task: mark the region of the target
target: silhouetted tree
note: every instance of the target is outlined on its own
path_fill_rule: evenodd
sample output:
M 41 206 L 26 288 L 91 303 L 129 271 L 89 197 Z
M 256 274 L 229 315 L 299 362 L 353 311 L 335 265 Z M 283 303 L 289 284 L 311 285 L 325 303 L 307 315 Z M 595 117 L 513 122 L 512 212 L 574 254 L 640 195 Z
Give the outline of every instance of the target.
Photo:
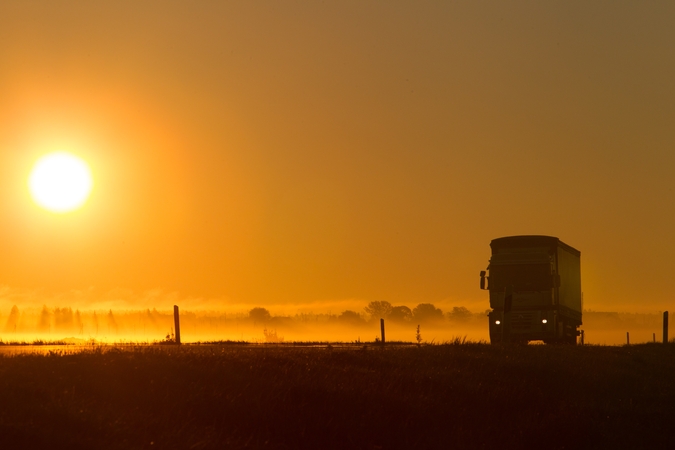
M 62 331 L 70 331 L 72 327 L 73 323 L 73 314 L 71 308 L 55 308 L 54 313 L 54 319 L 55 329 Z
M 428 303 L 424 303 L 416 305 L 412 312 L 414 320 L 422 322 L 429 321 L 438 321 L 443 319 L 443 313 L 441 309 L 437 308 L 432 304 Z
M 81 336 L 83 333 L 83 325 L 81 317 L 79 310 L 76 310 L 75 314 L 74 315 L 74 323 L 77 331 Z
M 94 311 L 92 319 L 96 335 L 98 335 L 99 330 L 99 326 L 98 317 L 95 311 Z
M 11 309 L 9 317 L 6 323 L 4 331 L 7 332 L 16 332 L 17 330 L 19 319 L 19 310 L 15 304 Z
M 406 306 L 397 306 L 393 307 L 389 316 L 389 320 L 400 322 L 411 322 L 413 315 L 411 309 Z
M 267 309 L 261 307 L 257 307 L 249 310 L 249 318 L 256 322 L 266 322 L 271 319 L 271 315 Z
M 381 318 L 388 318 L 392 310 L 392 306 L 389 302 L 385 301 L 372 301 L 364 308 L 365 312 L 371 317 L 371 320 L 378 320 Z
M 113 314 L 111 308 L 107 316 L 107 320 L 108 332 L 114 332 L 116 335 L 118 332 L 118 326 L 115 318 Z
M 152 324 L 156 326 L 157 324 L 158 313 L 154 307 L 153 310 L 147 309 L 146 313 L 147 315 L 147 317 Z
M 338 317 L 338 321 L 344 323 L 353 324 L 357 324 L 364 323 L 364 320 L 358 312 L 347 310 L 341 313 Z
M 43 305 L 43 308 L 41 312 L 38 324 L 38 330 L 41 332 L 46 332 L 50 331 L 50 314 L 48 309 L 47 309 L 46 305 Z
M 461 306 L 459 307 L 453 307 L 452 311 L 447 313 L 448 317 L 451 321 L 458 322 L 465 322 L 470 321 L 473 315 L 466 307 Z

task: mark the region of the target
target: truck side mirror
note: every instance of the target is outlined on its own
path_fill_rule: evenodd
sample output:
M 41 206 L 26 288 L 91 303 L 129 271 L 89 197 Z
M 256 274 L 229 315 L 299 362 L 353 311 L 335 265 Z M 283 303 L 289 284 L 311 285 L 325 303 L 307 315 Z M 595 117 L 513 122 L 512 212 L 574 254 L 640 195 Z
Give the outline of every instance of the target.
M 559 274 L 553 274 L 552 277 L 552 286 L 556 288 L 561 286 L 561 279 Z
M 480 274 L 481 279 L 480 280 L 480 289 L 485 290 L 486 286 L 486 271 L 481 271 Z

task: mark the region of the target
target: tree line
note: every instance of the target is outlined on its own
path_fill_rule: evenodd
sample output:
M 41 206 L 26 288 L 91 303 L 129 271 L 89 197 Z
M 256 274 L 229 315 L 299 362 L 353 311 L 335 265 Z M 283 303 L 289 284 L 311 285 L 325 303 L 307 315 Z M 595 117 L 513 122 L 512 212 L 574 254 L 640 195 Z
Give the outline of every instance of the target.
M 383 319 L 399 323 L 427 323 L 448 321 L 458 323 L 465 322 L 484 317 L 484 313 L 473 313 L 464 306 L 454 307 L 450 311 L 446 312 L 430 303 L 420 303 L 412 309 L 404 305 L 393 306 L 389 301 L 371 301 L 363 308 L 363 313 L 351 310 L 346 310 L 337 315 L 330 315 L 329 319 L 348 324 L 359 324 L 377 321 Z M 274 319 L 266 308 L 257 307 L 249 310 L 249 318 L 258 323 L 265 323 Z

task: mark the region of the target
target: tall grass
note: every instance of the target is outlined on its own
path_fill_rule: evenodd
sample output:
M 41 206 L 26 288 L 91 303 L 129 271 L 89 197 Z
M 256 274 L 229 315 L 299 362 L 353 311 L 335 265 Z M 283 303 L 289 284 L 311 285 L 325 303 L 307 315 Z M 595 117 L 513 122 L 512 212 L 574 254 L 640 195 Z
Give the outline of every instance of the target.
M 306 348 L 296 346 L 236 345 L 168 346 L 115 348 L 111 346 L 91 348 L 74 354 L 23 355 L 0 358 L 0 448 L 131 448 L 273 448 L 324 449 L 427 448 L 662 448 L 675 437 L 672 420 L 675 415 L 675 345 L 644 345 L 625 347 L 490 346 L 459 339 L 449 345 Z

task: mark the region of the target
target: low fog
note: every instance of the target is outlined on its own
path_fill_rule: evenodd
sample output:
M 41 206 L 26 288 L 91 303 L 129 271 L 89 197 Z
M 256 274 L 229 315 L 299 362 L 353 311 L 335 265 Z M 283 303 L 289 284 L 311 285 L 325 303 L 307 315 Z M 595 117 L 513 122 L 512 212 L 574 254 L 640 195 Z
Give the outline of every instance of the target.
M 380 318 L 385 317 L 386 340 L 418 343 L 442 343 L 458 339 L 489 342 L 486 311 L 472 311 L 462 306 L 455 306 L 447 311 L 425 302 L 412 307 L 384 302 L 370 302 L 359 309 L 350 309 L 335 313 L 298 312 L 292 315 L 273 312 L 264 307 L 255 307 L 235 312 L 181 309 L 180 314 L 182 342 L 241 341 L 257 343 L 308 342 L 374 342 L 380 339 Z M 82 309 L 70 307 L 13 307 L 0 309 L 0 339 L 4 342 L 63 341 L 71 343 L 118 343 L 127 342 L 150 343 L 172 339 L 174 331 L 173 311 L 169 309 Z M 661 341 L 662 313 L 643 314 L 585 311 L 583 328 L 586 344 L 617 345 L 626 344 L 626 332 L 630 333 L 630 343 L 650 342 L 655 339 Z
M 463 307 L 456 307 L 447 313 L 431 304 L 420 304 L 412 308 L 404 306 L 392 306 L 386 302 L 371 302 L 360 311 L 346 310 L 339 313 L 320 313 L 302 312 L 291 315 L 277 315 L 262 307 L 254 307 L 247 311 L 231 312 L 212 310 L 180 310 L 181 340 L 187 342 L 228 340 L 267 343 L 310 341 L 373 342 L 380 337 L 380 317 L 386 317 L 386 341 L 439 343 L 465 336 L 475 340 L 487 340 L 485 313 L 474 313 Z M 153 309 L 135 310 L 82 310 L 69 307 L 49 307 L 20 309 L 15 305 L 8 311 L 0 311 L 0 337 L 5 342 L 39 340 L 49 341 L 62 340 L 73 342 L 99 341 L 104 342 L 155 342 L 172 338 L 174 331 L 173 311 Z

